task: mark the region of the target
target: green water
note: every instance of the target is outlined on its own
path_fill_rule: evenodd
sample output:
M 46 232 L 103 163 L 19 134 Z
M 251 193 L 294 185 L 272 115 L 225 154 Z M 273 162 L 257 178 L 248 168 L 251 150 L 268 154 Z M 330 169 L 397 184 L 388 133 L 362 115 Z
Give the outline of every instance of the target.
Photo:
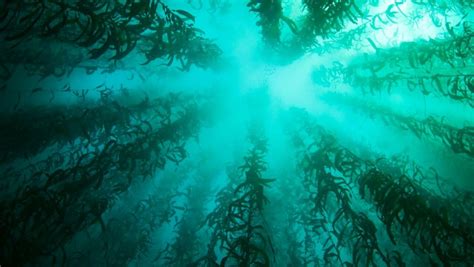
M 0 174 L 0 266 L 472 266 L 474 262 L 474 34 L 474 2 L 467 0 L 366 0 L 310 1 L 257 0 L 245 1 L 219 0 L 159 0 L 43 1 L 0 1 Z

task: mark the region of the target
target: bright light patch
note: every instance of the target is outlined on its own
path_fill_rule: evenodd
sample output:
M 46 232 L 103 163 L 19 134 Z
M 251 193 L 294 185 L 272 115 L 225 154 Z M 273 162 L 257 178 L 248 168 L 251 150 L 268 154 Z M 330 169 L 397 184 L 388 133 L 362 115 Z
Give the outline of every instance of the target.
M 304 8 L 302 1 L 289 1 L 285 3 L 283 3 L 284 10 L 288 17 L 293 18 L 298 18 L 304 16 L 307 12 Z
M 296 61 L 290 65 L 276 69 L 274 73 L 268 77 L 268 84 L 271 94 L 274 99 L 285 107 L 296 107 L 305 108 L 308 110 L 313 110 L 316 108 L 315 93 L 314 87 L 310 76 L 314 66 L 314 57 L 310 56 L 306 56 Z
M 403 97 L 399 94 L 391 94 L 390 96 L 390 100 L 394 105 L 401 104 L 403 101 Z

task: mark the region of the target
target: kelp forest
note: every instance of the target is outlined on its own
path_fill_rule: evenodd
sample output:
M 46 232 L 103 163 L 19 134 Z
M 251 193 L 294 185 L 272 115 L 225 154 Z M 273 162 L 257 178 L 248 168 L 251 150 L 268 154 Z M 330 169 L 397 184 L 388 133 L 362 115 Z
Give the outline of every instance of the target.
M 0 267 L 23 266 L 166 266 L 176 267 L 265 266 L 287 267 L 334 266 L 441 267 L 474 265 L 474 1 L 468 0 L 22 0 L 0 2 Z

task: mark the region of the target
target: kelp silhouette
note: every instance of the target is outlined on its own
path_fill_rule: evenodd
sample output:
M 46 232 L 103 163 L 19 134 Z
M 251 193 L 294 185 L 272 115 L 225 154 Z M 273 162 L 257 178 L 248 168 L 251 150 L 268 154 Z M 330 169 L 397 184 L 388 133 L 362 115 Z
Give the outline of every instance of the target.
M 208 254 L 195 262 L 195 266 L 209 266 L 218 265 L 225 266 L 235 264 L 242 266 L 249 266 L 253 265 L 270 266 L 274 252 L 272 242 L 267 228 L 263 211 L 268 200 L 265 194 L 265 187 L 275 180 L 262 178 L 262 174 L 266 169 L 264 157 L 267 150 L 265 140 L 260 137 L 253 136 L 251 140 L 252 147 L 244 158 L 244 164 L 239 167 L 239 171 L 245 180 L 239 183 L 234 184 L 230 184 L 219 193 L 218 203 L 216 209 L 207 216 L 206 223 L 212 230 L 211 242 L 209 248 Z M 215 253 L 217 242 L 222 250 L 222 256 L 219 260 Z
M 2 262 L 9 264 L 25 264 L 43 256 L 51 255 L 60 248 L 78 232 L 95 223 L 99 223 L 105 232 L 107 228 L 100 216 L 114 203 L 115 198 L 127 190 L 132 183 L 139 182 L 138 177 L 150 178 L 156 170 L 164 168 L 167 161 L 178 164 L 187 156 L 184 147 L 186 140 L 192 137 L 200 127 L 199 107 L 193 98 L 182 98 L 181 106 L 176 106 L 171 109 L 166 107 L 167 100 L 158 99 L 153 106 L 154 110 L 147 114 L 133 113 L 135 117 L 126 129 L 118 127 L 108 134 L 95 136 L 84 136 L 78 145 L 72 145 L 70 151 L 66 150 L 63 154 L 59 151 L 59 158 L 54 155 L 31 165 L 31 170 L 23 170 L 19 173 L 8 174 L 5 178 L 12 183 L 27 180 L 27 185 L 18 184 L 15 195 L 7 201 L 2 202 L 2 221 L 0 225 L 2 232 L 8 234 L 2 240 Z M 172 95 L 174 105 L 181 100 Z M 106 144 L 103 145 L 101 138 L 106 138 Z M 154 121 L 154 127 L 148 122 Z
M 401 237 L 415 253 L 425 253 L 432 263 L 440 262 L 445 265 L 455 264 L 472 261 L 473 244 L 472 239 L 472 228 L 468 223 L 473 214 L 469 207 L 472 203 L 472 196 L 461 194 L 453 190 L 443 195 L 424 189 L 421 184 L 428 174 L 418 167 L 412 176 L 406 167 L 398 162 L 384 161 L 372 155 L 373 161 L 362 159 L 337 143 L 335 139 L 319 126 L 300 113 L 303 128 L 309 135 L 309 145 L 302 157 L 302 168 L 311 199 L 313 218 L 322 218 L 319 225 L 327 232 L 331 233 L 325 245 L 326 249 L 324 258 L 328 264 L 331 257 L 339 264 L 348 264 L 342 261 L 339 249 L 347 238 L 352 245 L 352 264 L 377 265 L 376 254 L 388 267 L 392 264 L 403 265 L 400 252 L 395 250 L 390 253 L 384 253 L 379 246 L 375 234 L 377 229 L 374 223 L 365 214 L 356 212 L 351 206 L 352 199 L 356 197 L 369 200 L 376 207 L 380 221 L 384 226 L 391 241 L 396 244 L 395 228 Z M 338 242 L 332 243 L 331 234 Z M 327 228 L 327 224 L 332 225 L 332 231 Z

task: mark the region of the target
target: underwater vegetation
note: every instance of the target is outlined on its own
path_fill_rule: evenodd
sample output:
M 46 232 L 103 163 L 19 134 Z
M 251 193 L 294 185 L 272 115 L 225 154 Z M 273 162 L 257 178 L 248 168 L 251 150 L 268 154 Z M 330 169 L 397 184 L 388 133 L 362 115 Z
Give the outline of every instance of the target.
M 185 1 L 163 0 L 21 0 L 0 2 L 0 265 L 5 266 L 294 266 L 474 266 L 474 2 L 467 0 L 191 0 Z
M 138 45 L 146 60 L 146 64 L 158 58 L 167 58 L 170 65 L 175 59 L 179 60 L 183 68 L 187 69 L 192 64 L 200 62 L 196 57 L 201 57 L 209 47 L 214 52 L 219 51 L 209 41 L 202 37 L 199 29 L 193 27 L 194 16 L 183 10 L 172 10 L 162 1 L 24 1 L 13 2 L 4 2 L 2 10 L 2 31 L 7 33 L 3 40 L 15 46 L 35 36 L 42 38 L 54 38 L 61 42 L 73 43 L 81 47 L 88 48 L 90 58 L 95 59 L 110 51 L 112 60 L 118 60 L 124 58 Z
M 319 219 L 312 226 L 314 231 L 325 233 L 328 237 L 323 246 L 325 250 L 323 258 L 325 264 L 343 265 L 347 264 L 364 265 L 374 265 L 381 261 L 388 266 L 395 265 L 404 265 L 400 252 L 396 250 L 384 252 L 378 245 L 375 226 L 366 213 L 355 210 L 350 203 L 358 198 L 367 201 L 376 208 L 379 218 L 385 226 L 390 241 L 395 245 L 399 242 L 395 237 L 394 229 L 403 234 L 403 239 L 415 253 L 424 253 L 432 264 L 436 262 L 430 257 L 435 257 L 446 266 L 457 262 L 461 263 L 472 260 L 472 227 L 466 217 L 470 211 L 472 193 L 467 196 L 460 192 L 438 193 L 425 189 L 423 182 L 430 174 L 435 176 L 436 183 L 440 183 L 438 175 L 434 170 L 427 171 L 417 166 L 401 161 L 394 163 L 395 159 L 386 159 L 372 154 L 363 159 L 357 156 L 341 145 L 320 126 L 308 120 L 303 113 L 303 127 L 307 132 L 307 136 L 296 136 L 297 143 L 302 145 L 305 141 L 309 144 L 302 154 L 301 163 L 309 200 L 311 217 Z M 341 255 L 343 249 L 352 249 L 352 262 L 343 261 Z
M 217 208 L 209 214 L 206 219 L 206 223 L 213 232 L 211 239 L 214 247 L 219 242 L 224 255 L 219 262 L 213 262 L 212 255 L 208 255 L 196 263 L 199 265 L 201 261 L 220 266 L 233 265 L 251 266 L 256 265 L 269 266 L 271 261 L 271 256 L 274 252 L 272 242 L 270 238 L 268 227 L 264 216 L 262 212 L 269 199 L 265 196 L 265 188 L 269 186 L 275 179 L 262 178 L 262 174 L 266 169 L 264 158 L 267 149 L 265 139 L 256 139 L 260 137 L 251 136 L 252 147 L 244 158 L 244 163 L 237 168 L 243 181 L 233 181 L 218 193 Z M 213 250 L 213 246 L 208 249 Z
M 253 0 L 248 2 L 247 6 L 249 7 L 251 12 L 259 13 L 258 14 L 260 18 L 257 22 L 257 26 L 261 26 L 262 30 L 262 35 L 267 42 L 275 44 L 280 42 L 281 31 L 280 28 L 280 20 L 286 23 L 294 33 L 298 33 L 297 25 L 289 18 L 283 15 L 283 9 L 280 0 L 269 0 L 263 1 Z

